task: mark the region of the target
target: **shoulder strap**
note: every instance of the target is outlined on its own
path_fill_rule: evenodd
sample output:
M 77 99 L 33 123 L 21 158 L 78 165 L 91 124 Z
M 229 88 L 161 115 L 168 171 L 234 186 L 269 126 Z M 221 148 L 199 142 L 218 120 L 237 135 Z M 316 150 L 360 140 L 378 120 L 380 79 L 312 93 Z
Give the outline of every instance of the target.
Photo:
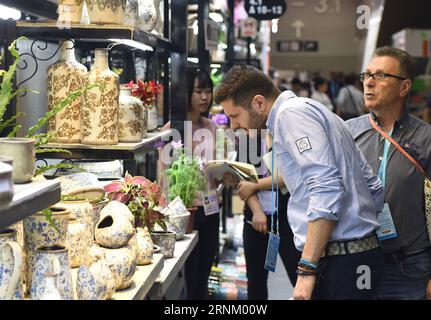
M 384 137 L 399 151 L 425 176 L 429 181 L 429 179 L 423 167 L 409 154 L 391 137 L 381 128 L 377 125 L 373 119 L 372 118 L 370 113 L 369 115 L 369 121 L 372 127 L 377 131 Z
M 359 115 L 363 114 L 363 110 L 359 107 L 358 106 L 355 101 L 349 87 L 347 86 L 346 85 L 346 90 L 347 90 L 351 101 L 354 107 L 358 113 Z

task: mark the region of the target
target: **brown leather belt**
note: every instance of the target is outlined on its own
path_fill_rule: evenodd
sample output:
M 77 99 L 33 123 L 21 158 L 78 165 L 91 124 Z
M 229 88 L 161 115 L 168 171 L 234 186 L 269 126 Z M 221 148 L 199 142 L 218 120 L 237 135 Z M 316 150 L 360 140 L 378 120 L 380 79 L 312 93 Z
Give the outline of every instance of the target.
M 380 245 L 377 236 L 373 234 L 364 238 L 360 239 L 328 243 L 328 244 L 322 256 L 323 257 L 340 255 L 344 255 L 363 252 L 378 248 Z

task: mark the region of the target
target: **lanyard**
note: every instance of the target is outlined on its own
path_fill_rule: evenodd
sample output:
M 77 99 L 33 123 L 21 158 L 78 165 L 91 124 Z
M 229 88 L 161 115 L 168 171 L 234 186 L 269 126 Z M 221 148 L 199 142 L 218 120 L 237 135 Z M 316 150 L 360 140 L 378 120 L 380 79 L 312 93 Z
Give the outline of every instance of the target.
M 386 173 L 388 156 L 389 152 L 390 142 L 388 139 L 385 139 L 384 145 L 384 149 L 383 158 L 379 168 L 378 175 L 380 179 L 382 182 L 384 189 L 386 186 Z M 393 128 L 389 134 L 390 137 L 392 134 L 393 130 Z
M 279 214 L 278 210 L 279 206 L 279 194 L 278 173 L 278 168 L 275 173 L 274 170 L 275 164 L 274 145 L 272 145 L 272 147 L 271 154 L 272 152 L 271 161 L 271 169 L 272 189 L 271 200 L 272 208 L 271 212 L 274 212 L 271 216 L 271 232 L 274 233 L 274 230 L 277 230 L 277 235 L 279 235 L 279 229 L 278 220 Z M 276 198 L 274 202 L 274 198 L 274 185 L 275 187 L 274 178 L 274 173 L 276 177 L 276 189 L 275 196 Z M 276 216 L 275 220 L 274 216 Z

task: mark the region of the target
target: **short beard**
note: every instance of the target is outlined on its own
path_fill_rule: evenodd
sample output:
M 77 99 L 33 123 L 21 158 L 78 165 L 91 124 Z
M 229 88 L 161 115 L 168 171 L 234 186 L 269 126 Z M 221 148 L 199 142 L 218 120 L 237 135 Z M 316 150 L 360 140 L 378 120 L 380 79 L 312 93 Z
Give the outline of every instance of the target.
M 249 129 L 262 129 L 266 128 L 266 123 L 267 117 L 264 115 L 260 114 L 256 112 L 252 109 L 250 109 Z

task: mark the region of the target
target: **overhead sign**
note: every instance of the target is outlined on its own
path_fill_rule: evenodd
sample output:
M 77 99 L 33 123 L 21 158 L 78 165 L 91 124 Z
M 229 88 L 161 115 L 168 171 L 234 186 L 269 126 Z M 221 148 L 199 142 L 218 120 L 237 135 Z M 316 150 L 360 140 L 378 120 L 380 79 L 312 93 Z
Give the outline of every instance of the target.
M 317 52 L 319 48 L 318 43 L 318 41 L 309 41 L 291 40 L 287 40 L 285 41 L 278 41 L 277 44 L 277 50 L 280 52 Z
M 244 5 L 248 16 L 252 17 L 258 20 L 270 20 L 280 18 L 285 12 L 287 8 L 287 3 L 283 0 L 246 0 Z
M 243 38 L 252 37 L 250 38 L 255 38 L 257 35 L 257 20 L 253 18 L 249 18 L 241 20 L 241 37 Z

